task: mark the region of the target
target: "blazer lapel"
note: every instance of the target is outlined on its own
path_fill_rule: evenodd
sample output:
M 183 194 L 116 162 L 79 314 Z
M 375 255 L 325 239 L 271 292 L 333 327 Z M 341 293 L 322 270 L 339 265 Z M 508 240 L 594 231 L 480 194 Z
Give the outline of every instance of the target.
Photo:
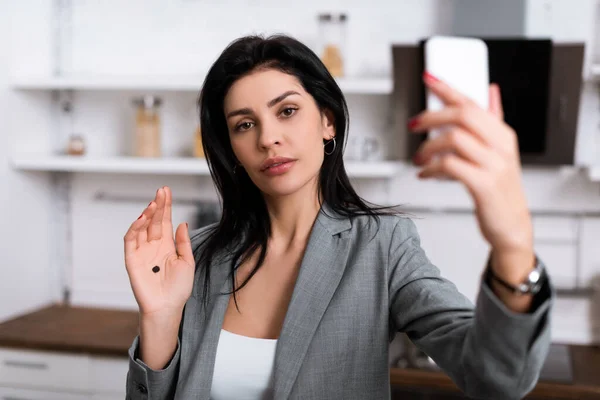
M 279 399 L 288 398 L 298 374 L 314 333 L 343 275 L 348 255 L 349 240 L 338 233 L 350 229 L 351 223 L 348 218 L 337 215 L 324 204 L 312 229 L 301 264 L 300 270 L 277 344 L 275 357 L 273 382 L 274 388 L 274 398 Z

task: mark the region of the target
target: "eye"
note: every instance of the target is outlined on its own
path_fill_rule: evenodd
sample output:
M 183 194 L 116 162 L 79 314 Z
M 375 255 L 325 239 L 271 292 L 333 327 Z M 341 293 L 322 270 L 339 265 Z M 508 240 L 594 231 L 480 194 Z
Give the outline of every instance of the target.
M 247 122 L 243 122 L 237 125 L 234 130 L 238 132 L 240 131 L 244 131 L 250 129 L 252 124 L 251 122 L 245 121 Z
M 299 108 L 290 107 L 286 107 L 280 112 L 286 117 L 291 117 L 295 112 Z

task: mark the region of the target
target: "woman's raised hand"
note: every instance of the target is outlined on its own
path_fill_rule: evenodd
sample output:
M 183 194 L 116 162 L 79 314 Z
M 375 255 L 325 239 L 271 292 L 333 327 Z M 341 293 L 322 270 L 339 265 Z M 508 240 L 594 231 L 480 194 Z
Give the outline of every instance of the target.
M 157 316 L 162 317 L 176 314 L 181 315 L 184 306 L 191 294 L 194 280 L 195 263 L 189 235 L 187 222 L 180 224 L 177 228 L 174 241 L 173 235 L 172 214 L 172 197 L 170 188 L 166 186 L 157 190 L 155 199 L 151 202 L 138 219 L 132 223 L 124 238 L 124 251 L 126 267 L 135 298 L 142 316 Z
M 521 277 L 532 269 L 534 260 L 532 223 L 521 178 L 521 172 L 517 133 L 504 122 L 500 92 L 498 85 L 490 85 L 490 105 L 488 110 L 482 109 L 471 100 L 435 77 L 426 73 L 424 77 L 424 84 L 444 102 L 445 107 L 438 111 L 424 111 L 409 121 L 409 129 L 416 133 L 422 133 L 434 128 L 445 128 L 446 132 L 438 137 L 425 141 L 415 156 L 415 163 L 423 168 L 419 174 L 420 179 L 440 176 L 449 177 L 463 183 L 474 200 L 476 214 L 482 234 L 492 247 L 495 254 L 511 260 L 523 259 L 528 262 L 501 263 L 503 267 L 495 270 L 498 275 Z

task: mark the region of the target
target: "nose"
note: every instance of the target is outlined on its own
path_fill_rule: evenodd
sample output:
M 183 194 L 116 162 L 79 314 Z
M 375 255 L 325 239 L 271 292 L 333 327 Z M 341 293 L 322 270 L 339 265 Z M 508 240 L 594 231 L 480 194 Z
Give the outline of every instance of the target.
M 274 146 L 281 144 L 282 140 L 281 127 L 278 127 L 276 123 L 263 123 L 259 130 L 258 144 L 260 148 L 264 149 L 268 149 Z

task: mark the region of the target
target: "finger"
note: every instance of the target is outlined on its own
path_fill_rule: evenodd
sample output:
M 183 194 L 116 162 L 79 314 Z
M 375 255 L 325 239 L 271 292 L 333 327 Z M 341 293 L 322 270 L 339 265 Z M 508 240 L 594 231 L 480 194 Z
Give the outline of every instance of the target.
M 473 164 L 483 167 L 488 167 L 493 160 L 498 157 L 489 146 L 486 145 L 464 130 L 459 128 L 452 128 L 436 138 L 425 141 L 415 156 L 415 163 L 418 165 L 424 165 L 430 162 L 433 157 L 439 153 L 455 152 L 455 153 Z
M 144 224 L 147 221 L 144 213 L 142 213 L 138 219 L 132 223 L 130 227 L 126 233 L 124 237 L 124 244 L 125 258 L 136 250 L 137 246 L 137 239 L 138 235 Z
M 163 216 L 163 235 L 164 235 L 171 240 L 173 240 L 172 212 L 172 193 L 170 187 L 164 185 L 163 189 L 165 192 L 165 206 Z
M 498 84 L 492 83 L 489 90 L 489 111 L 501 120 L 504 120 L 504 116 L 502 103 L 501 96 L 500 88 Z
M 496 117 L 478 107 L 465 106 L 461 107 L 446 107 L 438 111 L 424 111 L 409 121 L 409 129 L 416 133 L 428 131 L 435 128 L 446 128 L 449 126 L 457 126 L 462 128 L 476 137 L 485 143 L 493 147 L 503 146 L 502 142 L 504 138 L 495 133 L 501 129 L 495 129 L 499 122 Z
M 162 239 L 163 228 L 162 224 L 165 207 L 165 191 L 160 187 L 157 191 L 155 199 L 156 203 L 156 209 L 151 219 L 151 222 L 148 228 L 148 241 L 157 240 Z
M 433 161 L 422 170 L 418 175 L 419 178 L 427 178 L 439 176 L 446 176 L 460 181 L 465 184 L 470 192 L 474 193 L 480 181 L 483 177 L 483 171 L 476 166 L 461 158 L 453 154 L 446 154 Z
M 461 105 L 473 103 L 472 100 L 432 74 L 425 72 L 423 75 L 423 80 L 427 88 L 443 102 L 447 105 Z
M 166 222 L 172 223 L 172 193 L 170 187 L 166 186 L 162 188 L 164 189 L 166 195 L 165 200 L 165 208 L 164 212 L 163 221 Z
M 194 266 L 195 264 L 189 232 L 187 223 L 182 223 L 177 227 L 176 234 L 176 250 L 180 258 L 181 258 L 189 264 Z
M 144 211 L 145 221 L 141 228 L 137 237 L 137 246 L 139 247 L 148 242 L 147 231 L 150 223 L 154 214 L 156 208 L 156 204 L 153 200 Z

